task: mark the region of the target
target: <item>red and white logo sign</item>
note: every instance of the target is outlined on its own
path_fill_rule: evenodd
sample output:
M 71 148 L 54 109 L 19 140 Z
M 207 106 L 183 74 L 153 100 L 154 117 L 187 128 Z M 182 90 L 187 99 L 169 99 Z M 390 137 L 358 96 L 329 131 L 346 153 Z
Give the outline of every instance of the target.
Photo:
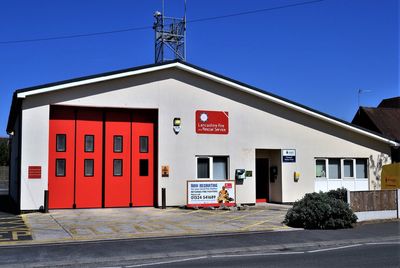
M 201 134 L 229 134 L 229 116 L 228 112 L 222 111 L 213 111 L 197 110 L 196 113 L 196 133 Z
M 225 188 L 227 189 L 231 189 L 232 187 L 232 183 L 225 183 Z

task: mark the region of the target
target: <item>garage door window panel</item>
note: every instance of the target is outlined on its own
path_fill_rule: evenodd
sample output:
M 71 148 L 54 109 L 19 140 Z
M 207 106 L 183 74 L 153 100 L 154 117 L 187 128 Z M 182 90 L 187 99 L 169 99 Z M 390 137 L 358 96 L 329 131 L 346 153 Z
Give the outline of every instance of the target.
M 115 137 L 114 135 L 113 144 L 113 149 L 114 153 L 122 153 L 123 151 L 123 136 L 117 135 Z
M 85 152 L 94 152 L 94 135 L 85 135 L 85 136 L 84 140 L 85 138 L 84 144 Z
M 56 151 L 59 152 L 65 152 L 66 150 L 66 134 L 57 134 L 56 137 Z
M 140 153 L 148 153 L 148 136 L 140 136 L 139 139 L 139 149 Z
M 94 159 L 85 159 L 84 162 L 84 176 L 87 177 L 93 177 L 94 175 Z
M 149 163 L 148 159 L 140 159 L 139 162 L 139 175 L 142 176 L 148 176 L 149 174 Z
M 65 177 L 66 175 L 66 159 L 56 159 L 56 177 Z
M 121 159 L 114 159 L 113 162 L 113 176 L 123 176 L 122 169 L 123 171 L 123 160 Z

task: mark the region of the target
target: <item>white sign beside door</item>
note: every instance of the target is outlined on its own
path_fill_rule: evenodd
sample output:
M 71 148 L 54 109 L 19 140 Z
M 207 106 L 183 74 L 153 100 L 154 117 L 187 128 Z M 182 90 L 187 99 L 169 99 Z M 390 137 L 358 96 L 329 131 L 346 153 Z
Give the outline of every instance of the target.
M 296 162 L 296 150 L 294 149 L 283 149 L 282 152 L 282 162 Z

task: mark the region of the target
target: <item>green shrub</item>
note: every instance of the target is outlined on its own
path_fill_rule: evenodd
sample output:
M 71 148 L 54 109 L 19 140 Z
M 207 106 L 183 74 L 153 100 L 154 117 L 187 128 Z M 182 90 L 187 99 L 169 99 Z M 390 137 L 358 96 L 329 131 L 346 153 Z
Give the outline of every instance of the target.
M 347 189 L 343 187 L 335 190 L 331 190 L 327 192 L 327 195 L 330 197 L 332 197 L 343 201 L 347 203 Z
M 285 217 L 284 223 L 292 227 L 310 229 L 330 229 L 351 228 L 353 224 L 357 222 L 357 216 L 352 211 L 347 203 L 340 199 L 336 198 L 337 194 L 329 193 L 331 194 L 319 192 L 321 193 L 313 193 L 307 194 L 300 200 L 295 202 L 292 207 L 287 213 Z M 338 196 L 343 196 L 339 194 Z

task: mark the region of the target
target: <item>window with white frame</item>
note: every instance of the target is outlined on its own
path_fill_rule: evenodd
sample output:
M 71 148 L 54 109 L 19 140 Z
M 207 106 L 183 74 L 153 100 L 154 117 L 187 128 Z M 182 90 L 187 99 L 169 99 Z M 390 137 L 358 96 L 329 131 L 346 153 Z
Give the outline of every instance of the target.
M 326 178 L 326 159 L 316 159 L 316 177 L 319 178 Z
M 342 161 L 343 173 L 343 177 L 346 178 L 354 178 L 354 159 L 343 159 Z
M 226 180 L 228 179 L 228 170 L 229 157 L 225 156 L 198 156 L 196 157 L 197 165 L 197 178 L 200 179 Z
M 340 159 L 336 159 L 335 158 L 331 159 L 328 159 L 328 178 L 331 179 L 337 179 L 341 178 L 341 172 L 340 163 Z
M 368 178 L 367 171 L 367 166 L 368 164 L 367 159 L 356 159 L 356 178 Z
M 368 166 L 368 162 L 367 158 L 359 158 L 353 159 L 347 158 L 343 159 L 339 158 L 315 158 L 316 172 L 316 178 L 341 179 L 364 179 L 368 178 L 367 171 Z

